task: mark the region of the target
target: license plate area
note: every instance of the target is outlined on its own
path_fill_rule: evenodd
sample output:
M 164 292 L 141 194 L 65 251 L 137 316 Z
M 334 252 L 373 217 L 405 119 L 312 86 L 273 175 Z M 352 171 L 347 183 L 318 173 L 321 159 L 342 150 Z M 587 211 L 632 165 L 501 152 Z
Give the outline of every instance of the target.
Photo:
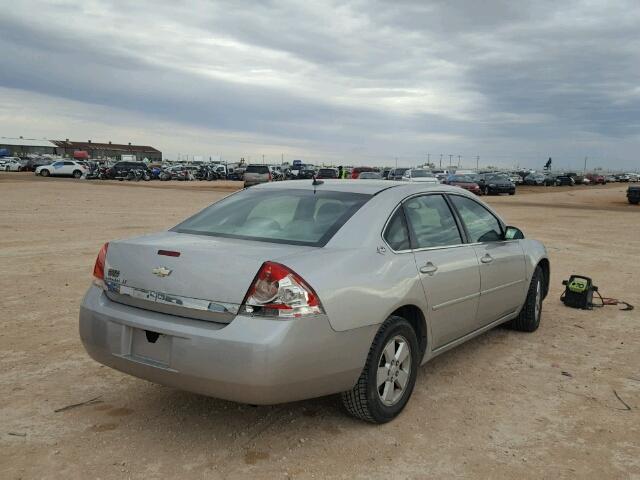
M 130 356 L 134 359 L 138 360 L 142 362 L 164 367 L 170 366 L 171 354 L 172 337 L 168 335 L 160 334 L 156 332 L 140 329 L 132 328 L 131 345 Z

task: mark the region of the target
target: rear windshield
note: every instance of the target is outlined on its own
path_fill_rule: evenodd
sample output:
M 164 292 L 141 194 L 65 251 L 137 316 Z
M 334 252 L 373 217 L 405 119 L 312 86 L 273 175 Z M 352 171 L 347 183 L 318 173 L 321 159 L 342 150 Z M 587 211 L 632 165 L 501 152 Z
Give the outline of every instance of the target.
M 269 170 L 268 166 L 264 166 L 256 165 L 258 166 L 249 165 L 245 171 L 245 173 L 249 173 L 268 174 Z
M 412 177 L 423 177 L 427 178 L 434 177 L 434 175 L 424 170 L 412 170 Z
M 171 230 L 177 232 L 298 245 L 317 246 L 324 246 L 348 219 L 369 199 L 371 195 L 346 192 L 326 191 L 317 191 L 302 189 L 246 189 L 230 196 L 208 207 Z

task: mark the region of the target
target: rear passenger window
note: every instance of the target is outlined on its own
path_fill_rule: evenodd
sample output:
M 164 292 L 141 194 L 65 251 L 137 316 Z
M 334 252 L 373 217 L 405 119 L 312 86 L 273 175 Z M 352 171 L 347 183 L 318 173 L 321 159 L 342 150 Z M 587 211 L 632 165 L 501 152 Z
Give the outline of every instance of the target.
M 502 240 L 502 230 L 499 222 L 494 215 L 481 205 L 473 200 L 468 198 L 457 195 L 451 195 L 450 197 L 467 229 L 470 242 L 489 242 Z
M 416 248 L 425 248 L 457 245 L 462 243 L 462 238 L 452 213 L 445 199 L 440 195 L 423 195 L 425 196 L 415 197 L 410 199 L 404 203 L 404 207 L 408 223 L 415 236 L 416 244 Z
M 395 213 L 388 224 L 384 234 L 384 238 L 391 248 L 395 251 L 407 250 L 410 249 L 410 244 L 408 230 L 403 212 L 400 207 Z

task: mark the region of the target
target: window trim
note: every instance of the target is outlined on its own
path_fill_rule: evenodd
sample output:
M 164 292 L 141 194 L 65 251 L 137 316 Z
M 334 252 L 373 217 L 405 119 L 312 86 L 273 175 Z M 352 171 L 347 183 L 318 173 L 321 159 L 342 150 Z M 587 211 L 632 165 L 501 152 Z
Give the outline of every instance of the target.
M 403 198 L 394 208 L 388 217 L 381 231 L 381 238 L 385 245 L 395 254 L 401 254 L 455 248 L 465 247 L 471 245 L 468 240 L 466 229 L 462 230 L 462 225 L 458 216 L 458 212 L 452 208 L 446 192 L 418 192 Z M 414 248 L 415 244 L 415 240 L 413 232 L 410 226 L 404 210 L 404 203 L 414 198 L 429 195 L 441 195 L 449 207 L 459 232 L 462 242 L 459 244 L 428 247 Z M 390 222 L 396 212 L 401 207 L 409 235 L 409 239 L 411 248 L 397 251 L 391 247 L 384 236 Z
M 501 230 L 501 239 L 496 241 L 476 242 L 472 242 L 466 225 L 460 213 L 453 200 L 449 199 L 451 206 L 459 220 L 461 225 L 464 230 L 467 241 L 469 245 L 477 245 L 494 244 L 500 242 L 514 241 L 504 239 L 505 231 L 505 225 L 501 218 L 484 205 L 468 195 L 463 195 L 456 193 L 448 193 L 445 195 L 450 196 L 463 197 L 475 203 L 487 211 L 490 215 L 496 219 Z

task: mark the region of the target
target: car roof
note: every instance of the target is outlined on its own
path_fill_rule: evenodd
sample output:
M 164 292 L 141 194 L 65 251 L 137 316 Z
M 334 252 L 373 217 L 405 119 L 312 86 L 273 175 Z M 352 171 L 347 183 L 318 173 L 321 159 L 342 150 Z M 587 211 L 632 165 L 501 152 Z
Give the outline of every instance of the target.
M 369 180 L 365 181 L 355 180 L 341 180 L 323 179 L 322 183 L 314 186 L 312 180 L 294 180 L 264 183 L 250 188 L 255 189 L 304 189 L 311 190 L 315 189 L 319 191 L 324 190 L 357 193 L 361 193 L 374 195 L 388 189 L 400 189 L 406 191 L 408 196 L 413 193 L 437 191 L 446 192 L 460 192 L 460 188 L 437 184 L 431 184 L 427 185 L 419 183 L 384 180 Z

